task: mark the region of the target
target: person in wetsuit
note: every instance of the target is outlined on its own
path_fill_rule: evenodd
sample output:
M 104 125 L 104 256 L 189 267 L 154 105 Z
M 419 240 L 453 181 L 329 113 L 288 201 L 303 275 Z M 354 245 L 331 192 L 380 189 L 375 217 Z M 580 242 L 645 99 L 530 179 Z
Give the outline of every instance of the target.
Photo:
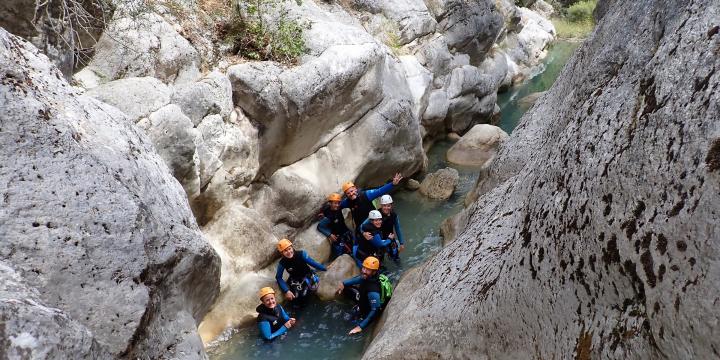
M 286 299 L 292 301 L 298 298 L 302 298 L 306 296 L 308 292 L 314 292 L 319 284 L 319 279 L 311 267 L 321 271 L 326 271 L 325 267 L 310 257 L 306 252 L 301 250 L 295 251 L 291 242 L 287 239 L 281 239 L 277 246 L 278 251 L 283 255 L 278 264 L 276 274 L 276 280 Z M 284 280 L 284 274 L 285 270 L 289 273 L 289 277 L 287 281 Z
M 393 260 L 398 261 L 399 259 L 399 252 L 404 251 L 404 242 L 399 220 L 398 216 L 393 209 L 393 198 L 389 195 L 384 195 L 380 197 L 380 210 L 382 217 L 382 233 L 381 237 L 384 239 L 389 239 L 391 242 L 388 248 L 388 254 Z
M 344 254 L 351 254 L 354 241 L 353 232 L 346 226 L 344 217 L 340 205 L 342 199 L 341 194 L 333 193 L 328 196 L 328 204 L 323 209 L 321 214 L 322 219 L 317 226 L 318 231 L 327 237 L 331 244 L 334 258 Z
M 257 324 L 260 335 L 265 341 L 271 341 L 287 332 L 295 323 L 297 319 L 289 317 L 281 305 L 276 303 L 275 292 L 271 287 L 265 287 L 259 290 L 259 296 L 262 303 L 255 308 L 258 313 Z
M 351 182 L 347 182 L 342 185 L 342 189 L 346 196 L 346 197 L 340 204 L 340 208 L 349 208 L 351 212 L 355 228 L 354 230 L 359 232 L 359 227 L 368 215 L 371 210 L 376 210 L 372 202 L 375 199 L 390 192 L 403 178 L 400 173 L 396 173 L 392 181 L 376 189 L 360 190 Z
M 360 230 L 361 234 L 358 238 L 357 243 L 353 248 L 353 256 L 358 267 L 362 268 L 362 263 L 368 256 L 372 256 L 381 259 L 383 258 L 387 248 L 391 242 L 389 239 L 382 237 L 382 226 L 383 222 L 381 213 L 377 210 L 373 210 L 369 212 L 368 218 L 361 224 Z
M 340 284 L 337 290 L 337 294 L 343 294 L 353 300 L 357 301 L 357 310 L 358 320 L 357 325 L 348 334 L 354 334 L 359 333 L 368 327 L 373 320 L 379 316 L 389 299 L 387 299 L 383 302 L 381 296 L 381 286 L 378 271 L 380 267 L 380 263 L 377 258 L 370 256 L 365 259 L 362 264 L 361 275 L 345 280 Z

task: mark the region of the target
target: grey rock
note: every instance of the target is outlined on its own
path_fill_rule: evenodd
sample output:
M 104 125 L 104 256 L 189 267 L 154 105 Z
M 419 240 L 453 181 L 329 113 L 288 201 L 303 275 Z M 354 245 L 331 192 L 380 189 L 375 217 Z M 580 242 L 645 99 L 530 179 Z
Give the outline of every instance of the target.
M 518 106 L 525 109 L 529 109 L 545 92 L 536 92 L 529 94 L 522 98 L 517 101 Z
M 205 354 L 196 327 L 218 294 L 219 259 L 201 234 L 191 213 L 184 192 L 146 137 L 117 109 L 85 95 L 79 96 L 54 67 L 28 43 L 0 29 L 0 106 L 3 110 L 0 120 L 0 165 L 0 191 L 4 200 L 0 213 L 0 261 L 13 268 L 29 289 L 36 289 L 39 303 L 19 305 L 19 314 L 12 321 L 38 335 L 63 327 L 60 332 L 43 340 L 47 344 L 67 338 L 65 349 L 77 349 L 79 356 L 107 353 L 114 357 L 150 358 L 169 357 L 204 358 Z M 39 312 L 33 322 L 19 323 L 32 316 L 27 311 L 44 311 L 40 304 L 57 309 L 52 320 Z M 14 328 L 0 333 L 0 343 L 6 344 Z
M 406 189 L 413 191 L 418 190 L 420 187 L 420 182 L 414 179 L 408 179 L 406 186 Z
M 428 104 L 423 114 L 422 123 L 428 133 L 434 135 L 443 133 L 445 130 L 445 121 L 448 111 L 450 105 L 446 91 L 443 89 L 432 90 L 428 99 Z
M 503 26 L 503 17 L 496 9 L 493 1 L 485 0 L 468 2 L 463 0 L 448 0 L 445 5 L 446 11 L 446 16 L 439 24 L 440 29 L 444 32 L 449 48 L 468 54 L 471 60 L 471 64 L 477 65 L 483 60 L 485 55 L 493 45 Z
M 432 199 L 441 200 L 447 199 L 452 195 L 459 180 L 459 174 L 457 170 L 452 168 L 444 168 L 427 175 L 420 185 L 419 192 Z
M 154 77 L 131 77 L 117 80 L 100 85 L 88 91 L 88 95 L 116 107 L 126 114 L 131 121 L 135 122 L 155 111 L 169 104 L 173 93 L 173 89 Z
M 336 291 L 341 282 L 354 276 L 359 275 L 360 272 L 353 258 L 349 255 L 345 254 L 335 259 L 331 264 L 327 266 L 327 271 L 320 274 L 320 284 L 317 293 L 318 296 L 321 300 L 326 301 L 334 300 L 338 297 Z
M 720 202 L 720 78 L 716 71 L 720 62 L 713 49 L 720 47 L 717 23 L 720 13 L 716 1 L 615 2 L 592 35 L 577 51 L 547 94 L 526 115 L 502 148 L 481 188 L 479 199 L 468 207 L 469 221 L 458 237 L 416 272 L 400 281 L 385 312 L 385 325 L 363 356 L 368 359 L 419 358 L 486 358 L 499 359 L 573 357 L 582 358 L 645 359 L 711 358 L 720 346 L 717 305 L 720 280 Z
M 447 158 L 449 162 L 462 165 L 473 166 L 480 166 L 485 167 L 489 166 L 496 155 L 499 147 L 508 137 L 507 133 L 495 126 L 487 124 L 479 124 L 474 126 L 453 145 L 447 152 Z
M 225 118 L 229 116 L 233 109 L 232 94 L 232 86 L 226 75 L 216 71 L 209 74 L 199 81 L 178 86 L 172 98 L 172 102 L 180 106 L 182 110 L 192 121 L 195 126 L 199 124 L 201 120 L 207 116 L 216 114 Z

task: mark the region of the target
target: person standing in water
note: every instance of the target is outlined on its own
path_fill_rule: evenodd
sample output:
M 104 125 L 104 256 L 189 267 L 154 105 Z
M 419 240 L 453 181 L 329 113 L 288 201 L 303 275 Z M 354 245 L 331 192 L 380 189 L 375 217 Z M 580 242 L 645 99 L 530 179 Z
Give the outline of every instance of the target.
M 388 254 L 395 262 L 399 261 L 399 252 L 404 251 L 404 242 L 402 232 L 400 226 L 399 218 L 393 209 L 393 198 L 389 195 L 384 195 L 380 197 L 380 212 L 382 215 L 382 233 L 381 235 L 383 239 L 389 239 L 391 242 L 388 248 Z
M 271 341 L 287 332 L 295 323 L 297 319 L 289 317 L 281 305 L 277 304 L 275 297 L 275 291 L 270 287 L 265 287 L 259 290 L 259 297 L 262 303 L 255 308 L 258 313 L 257 324 L 260 335 L 265 341 Z
M 345 254 L 351 254 L 354 241 L 353 232 L 346 226 L 344 217 L 340 205 L 342 199 L 341 194 L 333 193 L 328 196 L 328 204 L 322 209 L 322 219 L 317 226 L 318 231 L 327 237 L 330 242 L 335 257 Z
M 391 181 L 381 187 L 376 189 L 360 190 L 351 182 L 347 182 L 342 185 L 342 189 L 346 197 L 340 204 L 340 208 L 349 208 L 351 212 L 355 228 L 354 230 L 359 232 L 360 225 L 367 217 L 370 211 L 375 209 L 372 201 L 377 198 L 390 192 L 404 178 L 400 173 L 396 173 Z
M 301 250 L 295 251 L 291 242 L 287 239 L 283 239 L 278 242 L 277 249 L 283 255 L 278 264 L 276 274 L 276 280 L 286 299 L 290 301 L 303 298 L 310 292 L 314 292 L 317 288 L 319 284 L 319 279 L 311 267 L 321 271 L 326 271 L 325 267 L 310 257 L 306 252 Z M 290 274 L 287 283 L 284 279 L 285 270 Z
M 365 259 L 362 264 L 361 275 L 346 280 L 341 283 L 337 290 L 337 294 L 343 294 L 347 297 L 357 302 L 355 310 L 355 314 L 357 318 L 357 326 L 350 330 L 349 334 L 354 334 L 359 333 L 368 327 L 373 320 L 377 318 L 390 300 L 392 293 L 392 285 L 387 277 L 378 273 L 381 264 L 377 258 L 370 256 Z
M 362 268 L 362 263 L 369 255 L 379 259 L 383 258 L 388 246 L 391 244 L 391 240 L 382 237 L 382 232 L 383 222 L 381 213 L 377 210 L 370 211 L 367 219 L 362 223 L 360 228 L 361 234 L 356 245 L 353 249 L 353 254 L 359 267 Z

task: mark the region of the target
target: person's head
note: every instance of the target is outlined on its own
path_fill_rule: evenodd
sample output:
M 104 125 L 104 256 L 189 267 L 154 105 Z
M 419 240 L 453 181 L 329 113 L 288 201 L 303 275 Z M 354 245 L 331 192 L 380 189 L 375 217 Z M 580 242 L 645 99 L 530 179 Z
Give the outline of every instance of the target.
M 331 193 L 328 197 L 328 203 L 331 210 L 335 211 L 339 209 L 340 207 L 340 203 L 342 199 L 341 195 L 337 193 Z
M 380 263 L 378 259 L 372 256 L 368 256 L 363 262 L 362 265 L 361 274 L 364 279 L 366 279 L 375 275 L 379 269 Z
M 393 200 L 391 196 L 389 195 L 383 195 L 380 199 L 381 210 L 384 214 L 388 215 L 391 213 L 393 206 Z
M 354 183 L 350 182 L 347 182 L 342 185 L 342 189 L 345 194 L 349 199 L 354 200 L 357 198 L 358 194 L 358 190 Z
M 382 214 L 377 210 L 373 210 L 369 212 L 368 220 L 369 219 L 373 226 L 377 227 L 375 228 L 380 228 L 382 225 Z
M 292 258 L 294 254 L 294 250 L 291 242 L 287 239 L 283 239 L 278 242 L 277 247 L 278 251 L 282 254 L 283 257 L 288 258 Z
M 260 299 L 263 305 L 269 309 L 273 309 L 277 305 L 275 297 L 275 291 L 270 287 L 265 287 L 260 289 L 259 294 Z

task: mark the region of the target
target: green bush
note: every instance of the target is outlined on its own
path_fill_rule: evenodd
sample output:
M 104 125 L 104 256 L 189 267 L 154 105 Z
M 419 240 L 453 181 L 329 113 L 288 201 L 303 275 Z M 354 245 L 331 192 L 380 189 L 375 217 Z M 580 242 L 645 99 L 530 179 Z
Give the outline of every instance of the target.
M 597 4 L 597 0 L 585 0 L 576 3 L 570 6 L 567 10 L 567 18 L 570 22 L 577 23 L 584 23 L 582 22 L 590 23 L 594 23 L 593 15 L 593 11 Z
M 293 63 L 307 51 L 303 35 L 309 25 L 290 18 L 286 9 L 283 4 L 284 0 L 239 0 L 238 14 L 230 19 L 220 26 L 220 35 L 232 45 L 232 52 L 249 59 L 256 60 L 273 60 L 285 63 Z M 272 24 L 266 24 L 268 14 L 276 15 Z

